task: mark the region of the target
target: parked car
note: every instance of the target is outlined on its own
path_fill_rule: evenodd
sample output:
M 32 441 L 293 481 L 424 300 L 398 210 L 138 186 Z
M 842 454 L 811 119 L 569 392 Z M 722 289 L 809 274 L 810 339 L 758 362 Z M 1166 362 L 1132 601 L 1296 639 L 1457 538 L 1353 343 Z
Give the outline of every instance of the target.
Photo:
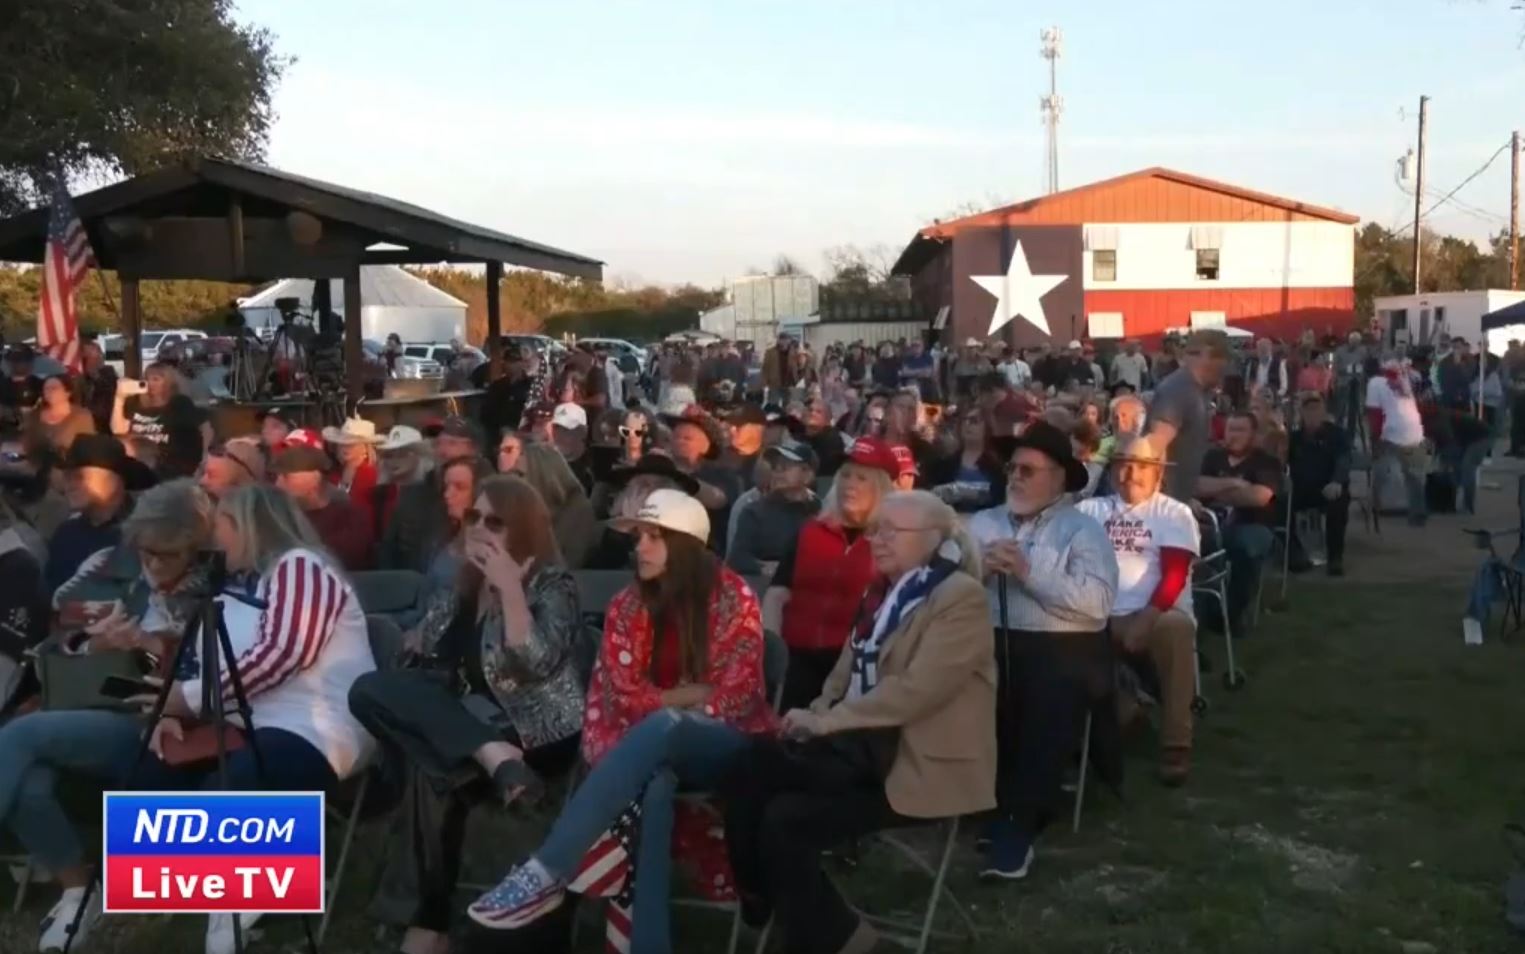
M 486 355 L 479 349 L 469 345 L 462 345 L 459 349 L 447 342 L 415 342 L 403 344 L 403 352 L 405 356 L 426 360 L 430 360 L 445 368 L 459 355 L 465 356 L 469 370 L 488 360 Z
M 587 337 L 578 339 L 578 344 L 593 347 L 605 347 L 619 365 L 622 372 L 628 375 L 639 375 L 649 362 L 649 356 L 645 348 L 623 339 L 595 337 Z
M 408 354 L 406 348 L 403 354 L 398 358 L 395 369 L 395 376 L 400 378 L 439 379 L 443 377 L 443 367 L 437 362 L 429 358 Z M 363 339 L 362 346 L 367 362 L 385 368 L 385 345 L 373 339 Z
M 203 331 L 192 329 L 169 329 L 165 330 L 142 331 L 139 340 L 141 359 L 145 365 L 157 360 L 161 351 L 168 348 L 185 345 L 187 342 L 203 340 L 209 336 Z
M 527 334 L 504 334 L 500 338 L 504 346 L 535 350 L 544 359 L 554 359 L 564 354 L 568 350 L 558 341 L 550 336 Z

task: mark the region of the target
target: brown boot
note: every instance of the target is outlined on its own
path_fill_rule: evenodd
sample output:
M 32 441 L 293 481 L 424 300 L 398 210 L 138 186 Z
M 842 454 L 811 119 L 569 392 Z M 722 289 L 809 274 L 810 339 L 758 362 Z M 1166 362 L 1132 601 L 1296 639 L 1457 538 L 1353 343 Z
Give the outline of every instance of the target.
M 1162 750 L 1159 771 L 1159 780 L 1168 787 L 1179 787 L 1187 781 L 1190 770 L 1190 748 L 1173 746 Z

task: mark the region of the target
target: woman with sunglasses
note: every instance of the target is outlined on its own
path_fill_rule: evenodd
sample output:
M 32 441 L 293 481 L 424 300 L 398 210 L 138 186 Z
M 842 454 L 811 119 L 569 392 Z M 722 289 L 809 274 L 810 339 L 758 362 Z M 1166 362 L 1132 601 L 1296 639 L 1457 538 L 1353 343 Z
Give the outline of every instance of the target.
M 473 504 L 463 512 L 465 565 L 448 597 L 436 601 L 407 641 L 415 650 L 414 668 L 372 672 L 356 680 L 349 697 L 350 710 L 402 765 L 419 774 L 389 861 L 385 894 L 400 921 L 409 926 L 402 950 L 411 954 L 433 954 L 446 949 L 469 803 L 458 787 L 460 780 L 484 775 L 504 803 L 539 792 L 542 776 L 562 773 L 575 762 L 583 718 L 584 685 L 579 674 L 580 611 L 576 584 L 561 564 L 548 510 L 533 488 L 519 476 L 497 475 L 483 480 Z
M 617 466 L 626 467 L 636 465 L 655 442 L 651 422 L 646 412 L 639 410 L 626 411 L 623 421 L 617 430 L 621 440 L 621 456 Z

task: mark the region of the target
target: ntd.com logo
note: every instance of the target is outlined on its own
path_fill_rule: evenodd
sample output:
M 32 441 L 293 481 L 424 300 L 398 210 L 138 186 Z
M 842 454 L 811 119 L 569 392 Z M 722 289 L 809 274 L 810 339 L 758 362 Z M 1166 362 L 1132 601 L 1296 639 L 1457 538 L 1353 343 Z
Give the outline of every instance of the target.
M 255 912 L 321 913 L 323 905 L 324 859 L 324 805 L 322 793 L 137 793 L 107 792 L 104 796 L 104 906 L 107 913 L 156 912 L 199 913 L 246 911 Z

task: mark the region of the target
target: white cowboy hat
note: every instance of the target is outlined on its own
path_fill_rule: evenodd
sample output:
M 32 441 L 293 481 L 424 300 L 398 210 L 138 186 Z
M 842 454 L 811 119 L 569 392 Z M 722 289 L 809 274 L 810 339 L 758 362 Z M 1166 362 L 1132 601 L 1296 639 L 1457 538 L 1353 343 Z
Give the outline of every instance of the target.
M 381 451 L 391 451 L 420 445 L 424 443 L 425 439 L 420 431 L 412 427 L 404 425 L 394 425 L 377 448 Z
M 369 444 L 379 444 L 383 439 L 377 434 L 375 424 L 368 420 L 356 417 L 346 419 L 342 428 L 326 427 L 321 434 L 325 442 L 342 445 L 360 443 Z
M 610 520 L 610 526 L 617 531 L 628 533 L 643 525 L 659 527 L 688 535 L 706 544 L 709 540 L 710 523 L 707 511 L 699 501 L 680 490 L 664 488 L 650 491 L 634 517 Z

